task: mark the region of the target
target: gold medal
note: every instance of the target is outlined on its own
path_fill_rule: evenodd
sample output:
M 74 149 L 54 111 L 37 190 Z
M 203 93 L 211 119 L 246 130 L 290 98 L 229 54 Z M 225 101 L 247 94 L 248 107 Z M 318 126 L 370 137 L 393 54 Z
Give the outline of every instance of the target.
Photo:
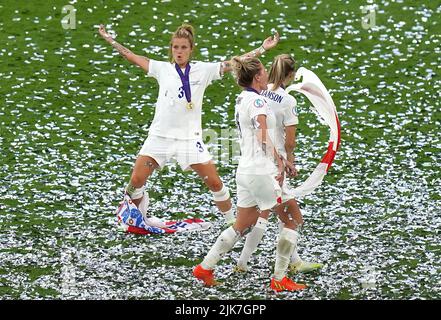
M 193 102 L 188 102 L 187 104 L 187 108 L 188 110 L 192 110 L 194 106 Z

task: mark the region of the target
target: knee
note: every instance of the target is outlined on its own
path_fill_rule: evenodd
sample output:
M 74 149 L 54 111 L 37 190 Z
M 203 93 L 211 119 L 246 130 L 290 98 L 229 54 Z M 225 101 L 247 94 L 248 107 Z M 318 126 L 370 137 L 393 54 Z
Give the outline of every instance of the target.
M 297 224 L 299 228 L 300 227 L 302 226 L 304 222 L 302 214 L 301 215 L 300 211 L 296 212 L 293 216 L 294 219 L 296 224 Z

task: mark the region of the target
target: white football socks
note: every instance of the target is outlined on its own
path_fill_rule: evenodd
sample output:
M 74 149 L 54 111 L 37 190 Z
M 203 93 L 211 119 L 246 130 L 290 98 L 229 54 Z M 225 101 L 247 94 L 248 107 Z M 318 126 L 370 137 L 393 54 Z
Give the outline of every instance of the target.
M 297 242 L 299 237 L 299 233 L 293 229 L 283 228 L 278 237 L 275 266 L 274 273 L 274 278 L 279 281 L 285 277 L 288 266 L 292 255 L 294 250 L 297 245 Z
M 201 265 L 203 269 L 210 270 L 214 268 L 217 263 L 225 253 L 231 250 L 234 245 L 241 237 L 239 233 L 235 231 L 231 225 L 230 227 L 223 231 L 217 239 L 215 243 L 210 250 L 202 262 Z
M 296 264 L 302 261 L 298 253 L 298 246 L 297 244 L 300 237 L 300 232 L 298 237 L 297 242 L 290 260 L 292 260 L 289 262 Z M 280 233 L 284 226 L 284 223 L 279 220 L 279 233 Z M 296 230 L 298 230 L 297 228 Z
M 235 223 L 234 222 L 235 218 L 233 208 L 232 206 L 228 211 L 224 212 L 222 212 L 224 216 L 225 220 L 225 222 L 227 225 Z
M 251 231 L 246 238 L 245 244 L 242 251 L 239 259 L 237 265 L 247 270 L 247 264 L 252 254 L 254 253 L 262 239 L 267 227 L 268 220 L 261 217 L 259 217 L 255 225 Z
M 149 194 L 145 191 L 144 190 L 143 196 L 140 203 L 139 202 L 138 208 L 142 214 L 145 220 L 147 217 L 147 213 L 149 205 L 150 200 L 149 199 Z
M 298 252 L 297 247 L 298 249 L 297 243 L 294 249 L 293 253 L 291 257 L 291 263 L 297 264 L 302 261 L 302 260 L 299 255 Z

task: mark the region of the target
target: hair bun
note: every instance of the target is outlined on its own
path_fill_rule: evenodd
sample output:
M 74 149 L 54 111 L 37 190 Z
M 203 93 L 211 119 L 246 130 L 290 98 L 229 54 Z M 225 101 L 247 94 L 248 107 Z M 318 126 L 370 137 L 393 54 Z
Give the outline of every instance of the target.
M 187 32 L 192 36 L 194 36 L 194 29 L 192 25 L 185 23 L 184 23 L 178 28 L 177 33 L 182 31 L 183 30 Z

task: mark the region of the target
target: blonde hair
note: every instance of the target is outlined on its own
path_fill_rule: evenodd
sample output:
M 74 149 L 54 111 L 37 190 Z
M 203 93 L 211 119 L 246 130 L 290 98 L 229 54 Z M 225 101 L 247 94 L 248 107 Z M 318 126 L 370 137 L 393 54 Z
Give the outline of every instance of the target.
M 273 84 L 272 91 L 277 90 L 286 80 L 291 73 L 295 72 L 295 60 L 291 55 L 287 54 L 282 54 L 275 57 L 269 74 L 269 78 L 268 82 Z
M 237 82 L 239 86 L 243 87 L 247 87 L 251 85 L 253 81 L 255 75 L 256 75 L 260 72 L 262 65 L 259 59 L 254 57 L 245 57 L 243 58 L 235 56 L 237 57 L 232 58 L 232 65 L 234 74 Z
M 195 38 L 194 34 L 195 34 L 193 26 L 189 24 L 184 23 L 179 27 L 177 29 L 172 35 L 170 42 L 169 49 L 169 59 L 173 64 L 174 60 L 172 53 L 172 48 L 173 40 L 176 38 L 183 38 L 188 39 L 190 43 L 191 49 L 195 49 Z

